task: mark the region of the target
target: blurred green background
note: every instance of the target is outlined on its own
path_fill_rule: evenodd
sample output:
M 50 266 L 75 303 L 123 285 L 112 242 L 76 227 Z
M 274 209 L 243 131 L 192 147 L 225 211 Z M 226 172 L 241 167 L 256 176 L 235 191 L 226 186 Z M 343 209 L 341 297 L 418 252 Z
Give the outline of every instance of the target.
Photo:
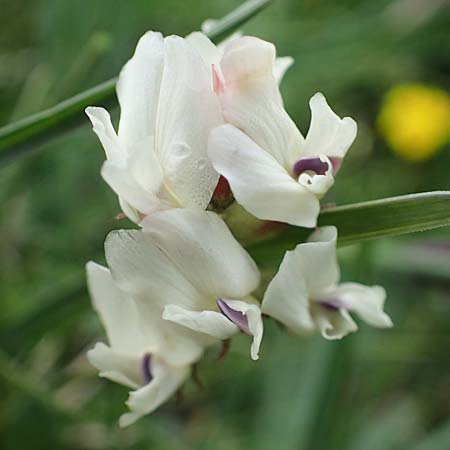
M 103 263 L 103 240 L 109 230 L 131 225 L 113 218 L 119 211 L 117 200 L 98 174 L 104 153 L 86 118 L 86 125 L 22 159 L 0 168 L 0 282 L 0 446 L 2 450 L 164 449 L 353 450 L 450 450 L 450 229 L 446 229 L 394 239 L 375 241 L 339 250 L 344 279 L 384 285 L 388 292 L 387 310 L 396 325 L 391 331 L 380 331 L 361 325 L 361 331 L 337 343 L 324 342 L 319 337 L 301 338 L 287 335 L 273 323 L 268 323 L 259 363 L 249 360 L 246 337 L 234 339 L 229 356 L 218 364 L 213 360 L 219 349 L 211 349 L 198 368 L 205 388 L 200 391 L 192 381 L 187 383 L 182 401 L 173 400 L 129 429 L 119 430 L 116 419 L 125 409 L 126 389 L 98 377 L 85 358 L 86 349 L 105 336 L 90 305 L 84 282 L 84 264 L 90 258 Z M 245 32 L 275 42 L 280 55 L 292 55 L 296 61 L 281 85 L 286 107 L 302 130 L 307 131 L 309 120 L 308 99 L 317 91 L 323 92 L 338 115 L 351 115 L 359 124 L 359 135 L 326 201 L 341 204 L 427 190 L 450 189 L 450 149 L 448 143 L 416 163 L 408 162 L 408 147 L 399 156 L 386 143 L 375 125 L 386 94 L 394 86 L 413 82 L 448 90 L 450 83 L 450 14 L 447 2 L 436 0 L 278 0 L 244 27 Z M 7 124 L 116 75 L 133 50 L 139 36 L 149 29 L 183 35 L 198 28 L 204 19 L 221 17 L 240 3 L 236 0 L 99 0 L 72 2 L 53 0 L 0 0 L 0 124 Z M 404 118 L 412 115 L 405 103 Z

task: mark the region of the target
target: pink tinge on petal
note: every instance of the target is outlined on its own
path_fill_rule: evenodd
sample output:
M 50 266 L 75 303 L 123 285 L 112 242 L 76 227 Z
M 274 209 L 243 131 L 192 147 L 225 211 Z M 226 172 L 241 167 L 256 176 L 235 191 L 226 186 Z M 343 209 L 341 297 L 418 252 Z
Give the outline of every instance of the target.
M 346 309 L 342 302 L 337 299 L 333 298 L 328 298 L 330 299 L 325 299 L 320 301 L 319 304 L 326 309 L 336 311 L 340 309 Z
M 295 162 L 293 168 L 294 175 L 298 177 L 303 172 L 311 171 L 319 175 L 325 175 L 328 170 L 328 163 L 321 160 L 320 157 L 304 157 Z M 337 157 L 328 157 L 332 165 L 333 173 L 337 173 L 341 165 L 342 159 Z
M 230 307 L 223 299 L 217 298 L 217 304 L 221 313 L 237 326 L 241 331 L 248 335 L 252 335 L 252 334 L 249 328 L 248 320 L 245 314 Z
M 153 378 L 153 374 L 151 368 L 151 354 L 149 353 L 145 353 L 142 358 L 141 363 L 141 371 L 143 382 L 144 386 L 145 385 L 149 384 L 152 380 Z
M 333 167 L 333 174 L 336 174 L 339 170 L 341 166 L 342 162 L 342 158 L 333 156 L 329 157 Z
M 224 81 L 215 64 L 212 64 L 213 87 L 215 94 L 217 95 L 224 91 L 224 87 L 225 89 Z

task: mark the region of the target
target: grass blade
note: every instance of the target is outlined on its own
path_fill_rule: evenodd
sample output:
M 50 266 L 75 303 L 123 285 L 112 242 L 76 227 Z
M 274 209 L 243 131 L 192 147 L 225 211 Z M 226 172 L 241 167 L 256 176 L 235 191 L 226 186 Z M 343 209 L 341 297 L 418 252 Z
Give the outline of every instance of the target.
M 450 191 L 435 191 L 401 196 L 335 207 L 324 210 L 319 217 L 318 226 L 335 225 L 339 230 L 338 242 L 339 246 L 354 244 L 365 240 L 422 231 L 439 227 L 450 225 Z M 274 265 L 280 261 L 285 251 L 294 248 L 298 243 L 303 242 L 311 231 L 303 228 L 289 227 L 277 236 L 249 246 L 247 249 L 259 264 L 266 267 Z

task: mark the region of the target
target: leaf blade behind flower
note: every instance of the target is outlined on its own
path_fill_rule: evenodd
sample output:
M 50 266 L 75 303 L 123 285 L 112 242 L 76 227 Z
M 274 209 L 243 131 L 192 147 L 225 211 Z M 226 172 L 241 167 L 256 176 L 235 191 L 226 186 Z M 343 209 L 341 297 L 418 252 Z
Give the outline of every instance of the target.
M 338 229 L 338 246 L 350 245 L 371 239 L 398 235 L 427 230 L 450 225 L 450 191 L 435 191 L 433 192 L 419 193 L 329 208 L 321 212 L 318 221 L 318 226 L 335 225 Z M 280 262 L 285 251 L 293 249 L 297 245 L 305 240 L 312 230 L 302 228 L 290 227 L 275 237 L 250 245 L 247 249 L 259 265 L 268 267 Z

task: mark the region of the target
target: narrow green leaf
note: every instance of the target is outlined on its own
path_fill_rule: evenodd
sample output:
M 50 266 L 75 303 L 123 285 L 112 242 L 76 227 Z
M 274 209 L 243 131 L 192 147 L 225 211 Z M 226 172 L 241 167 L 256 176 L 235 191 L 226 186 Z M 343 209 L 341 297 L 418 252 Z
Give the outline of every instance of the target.
M 92 105 L 97 105 L 107 107 L 113 106 L 116 102 L 115 90 L 116 78 L 114 78 L 86 91 L 68 99 L 48 109 L 30 116 L 6 126 L 0 129 L 0 163 L 6 163 L 32 150 L 37 148 L 42 144 L 51 140 L 66 131 L 86 122 L 86 117 L 84 111 L 87 106 Z
M 339 230 L 340 236 L 339 241 L 341 245 L 351 244 L 355 242 L 375 238 L 416 232 L 443 226 L 450 225 L 450 191 L 435 191 L 432 192 L 413 194 L 359 203 L 351 205 L 338 207 L 323 211 L 319 219 L 319 226 L 328 225 L 335 225 Z
M 338 229 L 338 244 L 342 246 L 357 243 L 365 240 L 422 231 L 443 226 L 450 225 L 450 191 L 431 192 L 407 195 L 335 207 L 324 210 L 319 217 L 318 226 L 335 225 Z M 275 237 L 252 245 L 247 248 L 256 261 L 262 266 L 269 267 L 278 263 L 286 250 L 293 249 L 298 243 L 303 242 L 311 231 L 307 229 L 294 227 L 289 227 Z
M 267 7 L 272 0 L 248 0 L 218 21 L 214 22 L 213 26 L 205 33 L 215 42 L 219 42 L 225 38 L 266 7 Z
M 84 111 L 87 106 L 96 105 L 110 107 L 116 104 L 115 85 L 118 78 L 114 78 L 66 100 L 53 107 L 6 126 L 0 129 L 0 164 L 10 161 L 14 158 L 36 148 L 40 145 L 81 124 L 87 123 Z M 271 0 L 249 0 L 221 19 L 214 22 L 206 34 L 215 42 L 219 41 L 250 19 L 269 4 Z

